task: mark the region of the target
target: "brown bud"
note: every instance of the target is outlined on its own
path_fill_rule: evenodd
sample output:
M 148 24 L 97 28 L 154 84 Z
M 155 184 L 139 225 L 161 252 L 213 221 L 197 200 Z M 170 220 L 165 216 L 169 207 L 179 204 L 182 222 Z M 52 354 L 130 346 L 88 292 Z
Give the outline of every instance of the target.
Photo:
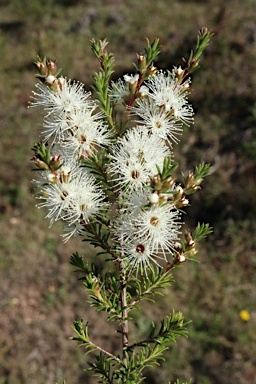
M 175 68 L 175 75 L 178 82 L 179 82 L 183 79 L 184 75 L 184 71 L 185 72 L 181 67 L 180 65 L 178 68 Z
M 158 71 L 157 67 L 156 67 L 152 64 L 148 69 L 148 76 L 151 76 L 157 73 Z
M 52 157 L 50 161 L 50 165 L 49 163 L 51 169 L 54 170 L 58 170 L 60 166 L 61 160 L 60 162 L 61 155 L 56 155 Z
M 50 59 L 47 63 L 47 66 L 50 74 L 54 76 L 55 76 L 55 75 L 57 71 L 57 62 L 56 60 L 52 61 Z
M 47 164 L 43 161 L 37 157 L 35 155 L 32 160 L 33 163 L 36 164 L 37 167 L 43 170 L 48 170 L 49 168 Z
M 168 191 L 169 190 L 172 188 L 175 182 L 175 181 L 176 180 L 171 177 L 170 177 L 164 181 L 162 185 L 161 191 L 164 192 Z
M 175 262 L 175 264 L 179 264 L 185 262 L 186 260 L 185 255 L 182 253 L 177 253 L 175 256 L 174 264 Z
M 46 66 L 43 62 L 39 62 L 39 61 L 35 63 L 37 67 L 38 68 L 41 75 L 46 76 L 47 76 L 48 72 L 48 70 Z
M 192 247 L 196 244 L 195 243 L 193 239 L 191 234 L 188 232 L 185 233 L 185 237 L 187 245 L 187 246 Z
M 160 190 L 162 186 L 162 182 L 160 176 L 158 175 L 151 178 L 151 186 L 152 186 L 154 190 Z

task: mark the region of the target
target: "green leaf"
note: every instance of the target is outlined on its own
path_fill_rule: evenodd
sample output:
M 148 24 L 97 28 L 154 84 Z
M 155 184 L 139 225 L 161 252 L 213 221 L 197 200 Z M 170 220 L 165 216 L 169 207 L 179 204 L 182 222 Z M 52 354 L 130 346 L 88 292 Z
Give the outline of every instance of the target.
M 146 58 L 146 64 L 148 68 L 160 53 L 160 50 L 158 46 L 159 42 L 159 38 L 155 38 L 152 44 L 151 45 L 147 37 L 146 40 L 147 44 L 147 48 L 145 48 Z
M 97 357 L 96 355 L 95 361 L 94 363 L 88 362 L 88 365 L 91 367 L 86 369 L 86 371 L 92 371 L 94 372 L 94 376 L 100 377 L 103 381 L 99 381 L 99 383 L 103 383 L 110 384 L 114 383 L 113 378 L 112 368 L 115 364 L 112 359 L 111 359 L 107 357 L 102 353 L 100 353 Z M 115 377 L 117 377 L 116 375 L 115 373 Z
M 74 252 L 70 258 L 70 264 L 78 268 L 79 271 L 87 272 L 87 268 L 86 270 L 84 262 L 83 259 L 83 257 L 81 256 L 76 252 L 75 254 Z
M 209 234 L 213 232 L 213 228 L 209 226 L 208 222 L 207 224 L 201 223 L 203 224 L 198 223 L 195 231 L 194 240 L 195 241 L 197 242 L 208 236 Z
M 191 50 L 189 58 L 187 61 L 187 73 L 191 73 L 200 68 L 200 57 L 205 49 L 208 45 L 210 40 L 214 34 L 204 27 L 200 30 L 198 35 L 197 38 L 196 46 L 194 50 Z
M 209 171 L 211 167 L 211 164 L 206 164 L 203 162 L 197 166 L 195 172 L 195 182 L 197 182 L 202 179 L 210 175 L 211 173 Z

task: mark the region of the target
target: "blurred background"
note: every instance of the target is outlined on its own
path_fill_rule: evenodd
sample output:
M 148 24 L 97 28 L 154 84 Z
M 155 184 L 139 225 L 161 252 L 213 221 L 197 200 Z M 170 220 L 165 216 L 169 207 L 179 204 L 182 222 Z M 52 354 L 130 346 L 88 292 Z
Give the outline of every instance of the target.
M 166 359 L 158 368 L 146 371 L 145 384 L 174 382 L 178 377 L 182 382 L 191 378 L 195 384 L 256 384 L 256 295 L 255 291 L 256 273 L 255 201 L 256 187 L 256 0 L 250 0 L 172 0 L 104 0 L 0 0 L 0 201 L 0 384 L 50 384 L 66 379 L 67 384 L 93 384 L 99 382 L 83 371 L 89 358 L 69 337 L 73 335 L 70 327 L 76 318 L 90 321 L 91 336 L 102 346 L 115 352 L 119 347 L 119 339 L 112 324 L 106 325 L 104 315 L 89 309 L 82 283 L 78 283 L 69 261 L 72 252 L 79 251 L 89 260 L 93 254 L 85 243 L 71 241 L 64 245 L 60 236 L 63 227 L 58 223 L 49 230 L 44 211 L 36 209 L 32 185 L 31 147 L 39 137 L 42 111 L 27 108 L 35 80 L 36 69 L 33 63 L 37 54 L 58 60 L 63 75 L 81 81 L 90 91 L 91 77 L 99 65 L 90 50 L 90 38 L 107 38 L 116 59 L 116 78 L 132 72 L 137 53 L 143 52 L 147 36 L 151 41 L 159 36 L 162 52 L 155 66 L 169 69 L 182 63 L 182 57 L 187 57 L 196 40 L 198 30 L 205 26 L 214 31 L 215 35 L 203 56 L 201 69 L 192 75 L 192 93 L 190 98 L 195 110 L 195 124 L 184 132 L 180 142 L 174 149 L 176 158 L 184 172 L 203 161 L 212 163 L 214 173 L 204 181 L 202 190 L 194 195 L 186 219 L 192 229 L 198 221 L 210 223 L 215 232 L 200 246 L 199 263 L 186 263 L 174 272 L 175 283 L 155 305 L 145 304 L 137 311 L 132 332 L 140 337 L 147 335 L 151 319 L 159 320 L 173 309 L 182 311 L 186 320 L 191 320 L 188 339 L 179 339 L 165 355 Z

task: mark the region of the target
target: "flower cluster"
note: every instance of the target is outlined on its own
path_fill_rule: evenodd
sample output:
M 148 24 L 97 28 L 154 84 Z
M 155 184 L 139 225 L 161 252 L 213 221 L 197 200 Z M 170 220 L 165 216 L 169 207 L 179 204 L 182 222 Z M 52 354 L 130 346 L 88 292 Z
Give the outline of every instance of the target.
M 80 234 L 84 227 L 91 217 L 95 217 L 109 205 L 105 201 L 105 196 L 95 179 L 86 168 L 80 166 L 81 159 L 89 157 L 102 146 L 108 144 L 110 140 L 110 134 L 103 122 L 103 114 L 95 111 L 98 104 L 90 98 L 90 93 L 84 91 L 83 84 L 60 77 L 49 75 L 45 79 L 45 83 L 40 82 L 36 84 L 36 89 L 33 93 L 31 106 L 43 107 L 46 112 L 44 120 L 42 133 L 45 143 L 50 144 L 56 154 L 46 159 L 36 147 L 33 160 L 41 171 L 39 179 L 35 181 L 39 190 L 35 197 L 42 200 L 37 207 L 46 207 L 49 211 L 46 217 L 50 218 L 50 225 L 55 221 L 61 219 L 67 224 L 65 231 L 65 240 L 69 240 L 70 236 Z M 48 67 L 56 63 L 49 62 Z
M 36 182 L 39 191 L 35 196 L 41 200 L 37 207 L 47 207 L 51 225 L 55 221 L 61 219 L 67 224 L 65 228 L 65 241 L 73 235 L 86 234 L 88 224 L 108 222 L 108 230 L 111 229 L 111 246 L 117 260 L 121 257 L 128 269 L 143 272 L 152 267 L 152 262 L 161 267 L 161 261 L 168 262 L 174 257 L 177 249 L 181 249 L 179 237 L 181 224 L 179 208 L 189 204 L 184 192 L 173 177 L 172 142 L 177 142 L 177 135 L 181 133 L 183 124 L 193 123 L 193 110 L 187 99 L 190 87 L 190 80 L 182 69 L 174 67 L 173 72 L 158 70 L 152 64 L 147 66 L 145 57 L 139 56 L 140 69 L 133 75 L 127 75 L 115 82 L 110 82 L 107 93 L 108 103 L 102 105 L 96 100 L 92 100 L 90 92 L 85 92 L 81 83 L 58 77 L 56 63 L 45 59 L 37 62 L 42 80 L 37 84 L 32 99 L 32 106 L 44 108 L 46 113 L 42 128 L 43 144 L 34 147 L 35 154 L 33 161 L 41 171 L 39 178 Z M 116 124 L 110 124 L 110 114 L 112 123 L 114 114 L 110 108 L 106 111 L 106 105 L 114 107 L 118 103 L 125 105 L 127 119 L 136 124 L 121 133 Z M 100 75 L 96 86 L 101 90 L 99 82 Z
M 110 134 L 102 121 L 103 113 L 95 113 L 98 104 L 90 98 L 91 94 L 89 92 L 85 92 L 82 84 L 78 82 L 73 82 L 62 77 L 51 79 L 52 83 L 50 87 L 40 82 L 36 84 L 37 92 L 33 92 L 33 106 L 43 107 L 46 111 L 46 115 L 44 120 L 42 133 L 44 137 L 44 141 L 52 140 L 52 144 L 59 144 L 65 153 L 65 157 L 76 161 L 81 158 L 90 156 L 97 147 L 109 144 Z

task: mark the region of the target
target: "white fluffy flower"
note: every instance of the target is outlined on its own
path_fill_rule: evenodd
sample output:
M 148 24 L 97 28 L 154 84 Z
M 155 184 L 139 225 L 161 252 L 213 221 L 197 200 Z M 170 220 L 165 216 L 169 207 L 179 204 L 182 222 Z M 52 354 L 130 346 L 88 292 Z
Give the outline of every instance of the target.
M 159 205 L 156 201 L 153 205 L 150 200 L 151 194 L 150 190 L 147 189 L 140 192 L 135 192 L 123 194 L 123 199 L 121 203 L 122 210 L 122 214 L 117 216 L 114 222 L 114 238 L 123 256 L 127 263 L 127 268 L 134 268 L 146 273 L 146 268 L 151 266 L 152 262 L 159 265 L 161 259 L 167 261 L 167 254 L 171 255 L 175 253 L 175 245 L 179 240 L 181 223 L 180 220 L 180 213 L 169 204 L 167 203 Z
M 85 157 L 90 156 L 92 152 L 102 146 L 109 144 L 110 140 L 111 134 L 106 125 L 104 125 L 102 121 L 98 121 L 99 115 L 91 115 L 91 112 L 85 109 L 83 109 L 74 114 L 71 115 L 68 121 L 69 128 L 70 129 L 66 130 L 65 139 L 60 144 L 65 152 L 67 157 L 74 158 L 81 158 Z
M 107 205 L 104 201 L 105 197 L 103 193 L 95 183 L 93 178 L 88 176 L 82 168 L 71 170 L 65 169 L 61 170 L 58 173 L 55 182 L 53 183 L 44 184 L 41 188 L 40 194 L 36 197 L 44 201 L 38 204 L 39 208 L 44 207 L 48 208 L 49 211 L 46 217 L 50 218 L 50 226 L 55 221 L 62 219 L 70 226 L 70 231 L 74 234 L 74 226 L 81 229 L 81 225 L 88 223 L 89 217 L 99 214 L 102 209 L 106 209 Z
M 163 107 L 167 113 L 172 113 L 175 119 L 176 119 L 187 125 L 191 124 L 193 121 L 193 111 L 192 107 L 188 102 L 187 98 L 188 92 L 186 85 L 189 84 L 189 80 L 187 80 L 186 84 L 177 84 L 177 80 L 174 73 L 166 73 L 160 70 L 156 75 L 152 76 L 146 83 L 147 86 L 150 90 L 149 96 L 155 103 L 159 107 Z
M 47 111 L 47 114 L 44 120 L 43 129 L 44 141 L 52 140 L 54 144 L 59 143 L 68 159 L 86 157 L 92 154 L 93 151 L 100 146 L 109 144 L 110 135 L 109 131 L 102 121 L 103 113 L 96 113 L 97 103 L 89 99 L 90 93 L 85 93 L 82 84 L 78 83 L 72 83 L 63 78 L 59 82 L 55 92 L 45 85 L 40 83 L 36 85 L 40 92 L 34 92 L 34 106 L 44 106 Z
M 109 172 L 115 175 L 115 180 L 120 187 L 125 187 L 129 191 L 142 188 L 149 180 L 150 176 L 154 176 L 157 172 L 157 164 L 161 170 L 162 169 L 163 161 L 166 156 L 171 156 L 171 153 L 168 147 L 161 142 L 157 136 L 148 134 L 148 130 L 144 127 L 136 127 L 135 129 L 129 130 L 123 138 L 118 139 L 117 144 L 112 148 L 112 152 L 109 156 L 112 161 L 109 165 Z
M 126 263 L 127 268 L 131 271 L 136 270 L 137 272 L 140 271 L 143 275 L 143 273 L 147 274 L 147 270 L 148 268 L 152 269 L 152 265 L 155 264 L 160 267 L 161 266 L 156 259 L 163 259 L 157 255 L 152 248 L 151 244 L 147 241 L 136 238 L 123 245 L 122 251 L 124 256 L 124 260 Z
M 54 114 L 58 116 L 62 116 L 63 112 L 66 115 L 80 109 L 87 108 L 95 108 L 95 104 L 92 100 L 88 100 L 91 94 L 90 92 L 85 92 L 83 84 L 78 82 L 72 82 L 68 80 L 62 78 L 63 81 L 59 82 L 59 84 L 56 91 L 51 90 L 49 87 L 40 82 L 35 85 L 39 92 L 35 92 L 34 90 L 32 99 L 34 100 L 30 105 L 35 106 L 43 107 L 47 112 L 47 116 Z
M 180 215 L 178 211 L 170 208 L 170 204 L 166 204 L 159 206 L 155 206 L 145 209 L 138 210 L 125 214 L 118 219 L 115 224 L 116 228 L 117 238 L 122 239 L 125 243 L 131 241 L 136 238 L 142 241 L 147 241 L 151 246 L 154 252 L 163 254 L 168 253 L 172 253 L 174 248 L 174 243 L 178 240 L 180 232 L 179 231 L 181 224 L 179 220 L 180 219 Z
M 161 252 L 165 255 L 165 252 L 170 253 L 173 251 L 173 244 L 178 240 L 179 234 L 180 222 L 177 220 L 181 217 L 177 210 L 171 210 L 168 203 L 164 205 L 151 207 L 150 209 L 146 210 L 142 210 L 138 216 L 133 219 L 135 227 L 137 228 L 136 232 L 136 236 L 140 238 L 147 238 L 157 252 Z
M 161 139 L 166 140 L 171 144 L 170 140 L 177 142 L 177 135 L 182 133 L 182 125 L 181 121 L 175 118 L 174 114 L 162 107 L 158 106 L 152 98 L 144 97 L 146 98 L 138 98 L 135 105 L 131 110 L 142 119 L 142 121 L 138 120 L 137 122 L 142 124 L 146 126 L 148 130 L 157 136 Z

